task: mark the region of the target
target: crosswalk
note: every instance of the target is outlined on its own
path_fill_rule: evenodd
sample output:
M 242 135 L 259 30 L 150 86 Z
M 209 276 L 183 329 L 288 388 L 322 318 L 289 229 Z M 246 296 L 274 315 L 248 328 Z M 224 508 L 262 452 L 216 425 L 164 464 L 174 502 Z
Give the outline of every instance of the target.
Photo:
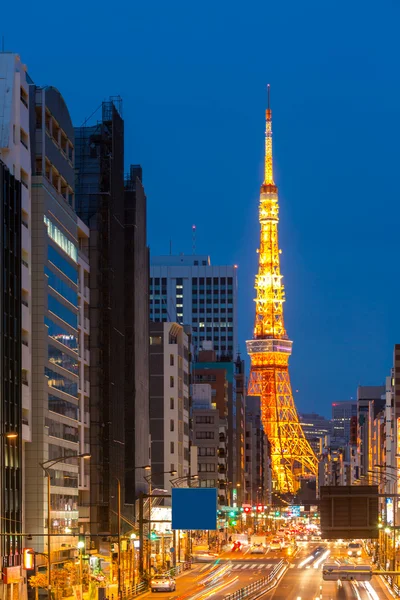
M 275 566 L 277 566 L 273 563 L 265 563 L 257 562 L 259 563 L 250 562 L 246 562 L 244 563 L 238 563 L 233 565 L 232 568 L 233 571 L 244 570 L 267 570 L 271 569 Z

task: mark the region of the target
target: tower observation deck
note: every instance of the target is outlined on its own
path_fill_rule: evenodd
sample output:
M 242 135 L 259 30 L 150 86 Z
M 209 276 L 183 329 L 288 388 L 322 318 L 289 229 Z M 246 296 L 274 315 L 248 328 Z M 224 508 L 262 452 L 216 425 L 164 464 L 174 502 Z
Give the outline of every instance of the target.
M 278 192 L 273 176 L 272 131 L 272 114 L 269 104 L 269 85 L 268 87 L 268 108 L 266 112 L 265 159 L 264 180 L 260 191 L 259 218 L 261 231 L 260 240 L 258 273 L 255 280 L 256 298 L 256 313 L 253 339 L 247 342 L 247 350 L 251 360 L 251 367 L 248 394 L 260 396 L 262 422 L 271 447 L 272 476 L 274 489 L 283 493 L 295 493 L 300 485 L 300 477 L 316 476 L 318 461 L 309 443 L 305 438 L 294 403 L 289 376 L 288 363 L 292 348 L 292 342 L 288 338 L 284 324 L 283 304 L 285 299 L 280 266 L 280 252 L 278 242 L 278 229 L 279 215 Z

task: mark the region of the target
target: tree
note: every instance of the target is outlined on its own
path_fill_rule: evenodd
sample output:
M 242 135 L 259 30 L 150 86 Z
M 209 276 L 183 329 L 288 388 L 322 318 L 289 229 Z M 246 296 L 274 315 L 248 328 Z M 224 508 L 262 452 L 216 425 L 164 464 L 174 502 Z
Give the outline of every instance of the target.
M 47 588 L 48 584 L 48 578 L 47 573 L 39 573 L 36 575 L 34 575 L 29 578 L 29 583 L 31 587 L 35 589 L 35 597 L 38 598 L 38 592 L 39 588 Z

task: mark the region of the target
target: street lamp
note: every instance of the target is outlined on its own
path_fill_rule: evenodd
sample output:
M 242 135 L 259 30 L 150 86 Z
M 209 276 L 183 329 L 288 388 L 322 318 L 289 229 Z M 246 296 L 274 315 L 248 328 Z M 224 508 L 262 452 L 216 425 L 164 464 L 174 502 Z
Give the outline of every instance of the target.
M 47 479 L 47 527 L 48 531 L 47 533 L 48 555 L 48 599 L 51 600 L 51 529 L 50 525 L 51 517 L 51 479 L 49 470 L 56 464 L 72 458 L 78 459 L 81 458 L 86 459 L 90 458 L 90 453 L 83 453 L 82 454 L 72 455 L 65 455 L 50 459 L 39 464 L 43 470 Z
M 7 431 L 9 432 L 2 433 L 1 432 L 0 437 L 3 437 L 7 439 L 14 439 L 18 438 L 18 433 L 14 431 Z
M 117 482 L 117 516 L 118 522 L 117 527 L 118 549 L 118 556 L 117 560 L 118 572 L 118 581 L 117 596 L 119 600 L 121 596 L 121 482 L 118 476 L 114 476 Z M 151 470 L 151 465 L 144 465 L 125 469 L 125 473 L 134 471 L 142 469 L 147 471 Z
M 83 549 L 85 546 L 85 542 L 81 540 L 79 540 L 77 546 L 79 550 L 80 568 L 80 582 L 82 585 L 83 581 L 83 563 L 82 565 L 83 557 Z

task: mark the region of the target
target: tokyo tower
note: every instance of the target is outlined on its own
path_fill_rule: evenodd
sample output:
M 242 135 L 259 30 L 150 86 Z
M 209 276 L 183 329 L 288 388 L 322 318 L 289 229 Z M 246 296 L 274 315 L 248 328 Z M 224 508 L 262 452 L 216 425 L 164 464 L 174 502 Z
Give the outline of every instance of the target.
M 270 90 L 268 85 L 268 108 L 266 112 L 265 159 L 264 180 L 260 191 L 259 218 L 261 231 L 260 240 L 258 273 L 255 280 L 256 298 L 256 313 L 253 339 L 247 342 L 247 350 L 251 359 L 251 367 L 248 394 L 261 397 L 261 416 L 264 429 L 270 443 L 271 451 L 272 475 L 274 489 L 282 493 L 295 493 L 300 486 L 300 477 L 309 477 L 317 474 L 318 461 L 309 443 L 306 439 L 298 417 L 292 394 L 288 367 L 288 363 L 292 348 L 292 342 L 288 338 L 284 325 L 283 304 L 285 299 L 280 266 L 280 251 L 278 243 L 278 226 L 279 216 L 278 192 L 273 176 L 272 131 L 272 112 L 270 108 Z

